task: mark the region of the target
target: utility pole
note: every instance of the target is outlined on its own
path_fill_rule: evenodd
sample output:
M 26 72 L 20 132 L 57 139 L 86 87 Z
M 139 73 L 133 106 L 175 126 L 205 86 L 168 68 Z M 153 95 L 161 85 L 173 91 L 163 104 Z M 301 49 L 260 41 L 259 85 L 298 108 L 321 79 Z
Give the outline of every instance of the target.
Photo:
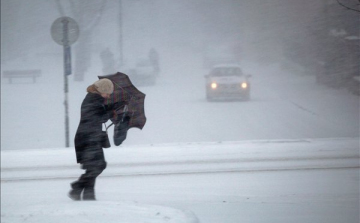
M 119 16 L 118 20 L 119 32 L 119 43 L 118 41 L 119 47 L 119 60 L 120 66 L 123 66 L 123 24 L 122 19 L 123 21 L 122 14 L 122 0 L 119 0 Z

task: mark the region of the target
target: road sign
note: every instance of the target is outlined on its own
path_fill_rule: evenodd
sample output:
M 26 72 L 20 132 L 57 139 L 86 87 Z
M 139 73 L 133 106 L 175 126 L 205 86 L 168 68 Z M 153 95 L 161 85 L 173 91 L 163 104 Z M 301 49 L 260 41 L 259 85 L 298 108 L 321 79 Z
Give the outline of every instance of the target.
M 70 45 L 74 43 L 78 39 L 79 35 L 79 29 L 78 25 L 75 20 L 69 17 L 60 17 L 54 21 L 51 27 L 51 35 L 54 41 L 59 44 L 63 46 L 64 54 L 64 89 L 65 99 L 64 103 L 65 107 L 65 138 L 66 142 L 65 143 L 66 147 L 69 147 L 70 143 L 69 138 L 69 126 L 68 103 L 68 78 L 67 76 L 71 74 L 71 49 Z
M 54 21 L 51 27 L 51 35 L 54 41 L 59 44 L 64 46 L 73 44 L 78 39 L 79 35 L 79 29 L 78 25 L 75 20 L 69 17 L 64 16 L 59 18 Z

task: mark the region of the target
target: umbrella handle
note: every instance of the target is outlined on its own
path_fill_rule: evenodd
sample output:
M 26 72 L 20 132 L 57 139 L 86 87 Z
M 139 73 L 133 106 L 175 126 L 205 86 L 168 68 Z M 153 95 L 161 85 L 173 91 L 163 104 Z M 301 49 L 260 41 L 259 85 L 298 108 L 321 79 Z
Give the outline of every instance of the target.
M 125 105 L 123 110 L 122 121 L 123 122 L 125 117 L 126 117 L 128 111 L 128 107 L 129 106 Z
M 123 111 L 122 121 L 121 119 L 122 123 L 123 122 L 128 112 L 128 107 L 129 106 L 125 105 Z M 105 122 L 104 124 L 107 132 L 107 129 L 113 125 L 114 125 L 113 121 L 109 126 L 106 126 Z
M 106 128 L 106 132 L 107 130 L 107 129 L 113 125 L 115 123 L 112 122 L 109 126 L 106 126 L 105 122 L 104 124 Z
M 125 105 L 123 111 L 123 112 L 127 112 L 128 110 L 128 105 Z
M 117 114 L 121 109 L 122 108 L 122 113 L 123 112 L 127 112 L 128 110 L 128 106 L 126 103 L 123 107 L 122 106 L 118 107 L 120 108 L 114 109 Z

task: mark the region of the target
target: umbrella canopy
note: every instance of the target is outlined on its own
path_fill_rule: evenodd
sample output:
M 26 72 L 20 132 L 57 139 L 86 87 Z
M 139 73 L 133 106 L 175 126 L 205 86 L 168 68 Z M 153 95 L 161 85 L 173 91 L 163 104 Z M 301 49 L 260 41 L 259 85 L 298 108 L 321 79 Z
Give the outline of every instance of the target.
M 118 106 L 113 109 L 116 110 L 119 117 L 123 111 L 124 112 L 123 108 L 126 104 L 127 113 L 130 118 L 129 123 L 129 128 L 134 127 L 141 129 L 143 128 L 146 122 L 146 118 L 144 108 L 144 101 L 146 95 L 137 89 L 132 83 L 127 75 L 118 71 L 116 74 L 109 75 L 103 76 L 99 76 L 98 75 L 99 79 L 106 78 L 111 80 L 114 84 L 114 90 L 113 94 L 111 94 L 110 98 L 105 100 L 105 104 L 109 105 L 114 104 Z M 111 120 L 115 123 L 119 120 Z

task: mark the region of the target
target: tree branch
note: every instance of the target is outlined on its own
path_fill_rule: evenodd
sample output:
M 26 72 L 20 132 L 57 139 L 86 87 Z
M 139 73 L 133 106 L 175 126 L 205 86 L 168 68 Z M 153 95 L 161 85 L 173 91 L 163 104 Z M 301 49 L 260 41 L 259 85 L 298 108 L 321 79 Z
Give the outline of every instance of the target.
M 338 4 L 341 5 L 341 6 L 346 8 L 346 9 L 358 12 L 360 12 L 360 10 L 354 9 L 345 5 L 344 4 L 339 1 L 341 0 L 337 0 Z M 360 3 L 360 0 L 358 0 L 359 1 Z

